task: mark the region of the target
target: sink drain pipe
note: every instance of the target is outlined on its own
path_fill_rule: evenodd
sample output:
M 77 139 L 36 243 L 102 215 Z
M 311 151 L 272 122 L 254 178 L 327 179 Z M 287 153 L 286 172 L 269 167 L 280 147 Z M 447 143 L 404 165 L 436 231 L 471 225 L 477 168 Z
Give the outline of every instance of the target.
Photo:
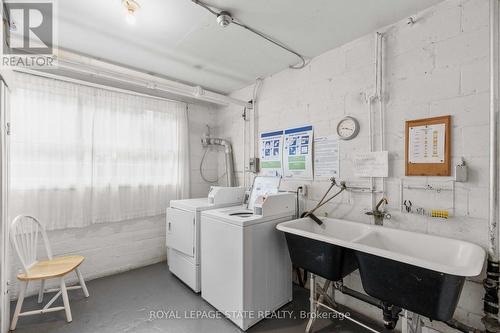
M 388 330 L 394 330 L 399 319 L 399 315 L 402 309 L 398 307 L 370 296 L 344 286 L 342 281 L 338 281 L 333 284 L 334 289 L 339 291 L 344 294 L 376 307 L 377 307 L 383 311 L 383 317 L 384 327 Z
M 499 70 L 499 39 L 500 35 L 499 30 L 499 0 L 490 0 L 490 98 L 490 141 L 489 164 L 490 170 L 489 199 L 489 215 L 488 219 L 489 233 L 487 276 L 484 282 L 485 295 L 484 298 L 484 314 L 483 321 L 487 333 L 500 332 L 500 327 L 498 318 L 499 308 L 499 300 L 498 296 L 499 286 L 498 235 L 499 231 L 498 226 L 499 209 L 498 196 L 498 126 Z
M 391 332 L 395 329 L 402 311 L 404 310 L 399 307 L 383 301 L 345 286 L 342 280 L 334 281 L 332 285 L 333 290 L 337 290 L 343 294 L 383 310 L 383 323 L 385 328 L 385 332 Z M 481 333 L 481 331 L 454 319 L 444 322 L 444 324 L 461 332 L 466 333 Z M 319 290 L 319 294 L 326 293 L 331 282 L 327 280 L 325 282 L 325 286 Z M 354 320 L 352 321 L 366 328 L 371 331 L 375 331 L 375 330 L 358 321 Z M 329 310 L 337 312 L 337 311 L 318 302 L 318 304 Z M 330 302 L 335 303 L 334 298 L 331 299 L 325 295 L 322 295 Z M 311 321 L 305 333 L 309 333 L 311 330 L 312 322 Z M 311 291 L 311 301 L 314 297 L 312 295 L 316 295 L 316 289 Z M 311 285 L 316 285 L 315 278 L 311 278 Z M 315 277 L 313 273 L 309 273 L 311 277 Z M 402 325 L 407 323 L 403 320 Z M 346 308 L 352 311 L 356 311 L 349 308 Z M 311 310 L 313 313 L 315 310 Z M 488 333 L 491 331 L 485 331 Z
M 349 288 L 344 285 L 343 285 L 342 281 L 338 281 L 340 282 L 334 282 L 333 287 L 337 290 L 344 294 L 364 302 L 379 308 L 382 309 L 383 307 L 383 302 L 380 300 L 352 289 Z

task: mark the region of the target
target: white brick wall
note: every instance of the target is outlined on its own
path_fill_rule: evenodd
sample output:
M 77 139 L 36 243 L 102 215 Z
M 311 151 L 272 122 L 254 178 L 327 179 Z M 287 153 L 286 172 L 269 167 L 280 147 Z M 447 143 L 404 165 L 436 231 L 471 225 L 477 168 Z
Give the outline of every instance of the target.
M 385 223 L 393 227 L 435 234 L 472 241 L 483 246 L 487 245 L 488 174 L 488 0 L 448 0 L 417 14 L 415 25 L 408 25 L 406 19 L 378 31 L 385 32 L 384 63 L 384 88 L 386 96 L 386 147 L 390 154 L 391 171 L 387 183 L 387 194 L 393 219 Z M 286 70 L 265 78 L 259 97 L 257 123 L 259 132 L 307 124 L 313 125 L 317 136 L 333 134 L 338 121 L 347 114 L 357 117 L 361 125 L 361 132 L 355 140 L 341 143 L 340 178 L 351 183 L 367 184 L 367 180 L 355 179 L 351 171 L 350 153 L 368 150 L 367 122 L 368 118 L 368 106 L 363 100 L 363 96 L 372 93 L 374 84 L 374 34 L 370 34 L 325 53 L 313 59 L 307 67 L 301 70 Z M 454 165 L 463 156 L 469 166 L 469 182 L 457 184 L 456 197 L 456 217 L 446 221 L 399 213 L 399 183 L 404 174 L 404 120 L 452 114 L 452 156 Z M 217 135 L 231 140 L 234 146 L 236 162 L 236 172 L 241 182 L 243 172 L 241 135 L 244 123 L 241 119 L 242 108 L 232 106 L 218 110 Z M 344 193 L 339 199 L 326 206 L 320 213 L 366 223 L 372 222 L 364 213 L 370 208 L 369 194 Z M 455 317 L 477 328 L 481 328 L 483 290 L 479 278 L 475 281 L 467 281 Z M 417 191 L 407 192 L 413 203 L 431 208 L 446 208 L 452 203 L 449 191 L 431 195 Z M 309 207 L 315 204 L 329 184 L 325 182 L 312 182 L 307 201 Z M 408 182 L 423 184 L 449 181 L 450 177 L 412 177 Z M 380 319 L 380 312 L 344 298 L 345 302 L 362 312 Z M 244 100 L 251 99 L 253 85 L 231 94 Z M 350 286 L 361 289 L 358 276 L 354 275 L 346 280 Z M 380 134 L 377 129 L 375 144 L 380 143 Z M 247 141 L 247 150 L 254 144 Z M 219 174 L 224 166 L 219 162 Z
M 166 260 L 164 215 L 156 217 L 93 225 L 85 228 L 68 229 L 48 232 L 48 236 L 55 256 L 77 254 L 85 256 L 85 260 L 81 267 L 82 272 L 86 280 L 110 275 Z M 198 168 L 202 154 L 201 150 L 200 137 L 205 131 L 205 125 L 215 126 L 215 107 L 208 105 L 196 105 L 190 104 L 188 107 L 191 174 L 191 197 L 197 197 L 206 196 L 208 192 L 208 185 L 200 180 Z M 17 281 L 15 276 L 22 267 L 15 254 L 11 250 L 11 299 L 17 298 L 18 292 Z M 217 174 L 217 159 L 213 154 L 208 156 L 205 166 L 214 178 Z M 39 285 L 31 284 L 27 293 L 34 294 Z M 76 276 L 72 276 L 68 278 L 69 283 L 76 282 Z M 40 246 L 40 253 L 44 253 Z

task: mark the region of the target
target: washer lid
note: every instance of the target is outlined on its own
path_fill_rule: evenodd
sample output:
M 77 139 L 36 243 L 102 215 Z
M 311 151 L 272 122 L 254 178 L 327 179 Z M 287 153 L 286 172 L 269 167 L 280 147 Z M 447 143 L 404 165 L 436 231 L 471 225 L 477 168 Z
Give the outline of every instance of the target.
M 171 200 L 170 203 L 170 207 L 184 210 L 193 211 L 199 211 L 221 207 L 213 204 L 208 203 L 208 198 L 204 197 L 204 198 L 187 199 L 181 200 Z
M 216 209 L 206 211 L 202 213 L 202 224 L 205 219 L 203 218 L 209 218 L 208 223 L 219 221 L 243 227 L 266 222 L 273 221 L 280 218 L 287 217 L 294 218 L 295 214 L 294 210 L 284 213 L 267 216 L 256 215 L 251 211 L 246 208 L 245 205 L 236 206 Z

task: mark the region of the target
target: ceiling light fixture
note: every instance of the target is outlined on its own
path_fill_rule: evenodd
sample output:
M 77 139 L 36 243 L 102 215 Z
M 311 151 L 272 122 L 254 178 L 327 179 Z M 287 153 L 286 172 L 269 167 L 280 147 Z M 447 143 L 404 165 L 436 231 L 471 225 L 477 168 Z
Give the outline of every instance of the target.
M 217 16 L 217 20 L 218 24 L 222 27 L 227 27 L 232 21 L 233 23 L 233 19 L 229 13 L 225 11 L 221 11 Z
M 126 12 L 126 22 L 132 25 L 136 23 L 136 17 L 135 15 L 136 11 L 140 9 L 140 6 L 138 2 L 134 0 L 122 0 L 122 4 L 125 8 Z

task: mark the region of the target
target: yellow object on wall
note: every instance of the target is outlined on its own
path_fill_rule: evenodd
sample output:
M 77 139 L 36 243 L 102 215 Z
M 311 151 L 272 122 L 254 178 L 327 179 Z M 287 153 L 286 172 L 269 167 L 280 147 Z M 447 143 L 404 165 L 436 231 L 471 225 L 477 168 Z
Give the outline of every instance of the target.
M 443 218 L 447 219 L 449 216 L 449 212 L 446 210 L 432 210 L 431 213 L 431 217 L 442 218 Z

